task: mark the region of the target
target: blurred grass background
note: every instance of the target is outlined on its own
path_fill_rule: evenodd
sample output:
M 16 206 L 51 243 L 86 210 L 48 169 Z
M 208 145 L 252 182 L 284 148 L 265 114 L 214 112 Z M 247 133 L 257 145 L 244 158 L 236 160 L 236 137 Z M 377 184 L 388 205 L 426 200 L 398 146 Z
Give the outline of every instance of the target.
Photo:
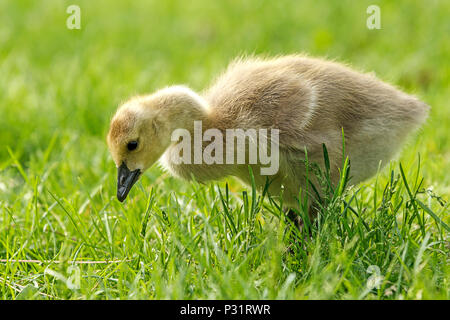
M 48 1 L 5 0 L 0 3 L 0 199 L 1 203 L 0 258 L 29 258 L 40 254 L 47 259 L 54 257 L 75 257 L 80 246 L 65 239 L 74 231 L 69 219 L 55 202 L 49 191 L 75 210 L 89 227 L 93 207 L 108 207 L 105 212 L 114 220 L 116 230 L 126 230 L 131 225 L 122 225 L 114 217 L 122 211 L 141 217 L 145 209 L 145 194 L 136 187 L 126 208 L 114 204 L 115 186 L 115 168 L 106 148 L 105 137 L 110 119 L 118 104 L 134 94 L 148 93 L 163 86 L 174 84 L 186 84 L 195 90 L 203 90 L 234 57 L 244 54 L 278 55 L 301 52 L 345 62 L 362 71 L 375 72 L 378 77 L 418 96 L 432 107 L 428 122 L 402 152 L 400 159 L 406 168 L 415 168 L 420 152 L 424 185 L 448 201 L 450 193 L 450 68 L 450 1 L 427 1 L 286 1 L 172 1 Z M 160 183 L 160 196 L 170 198 L 172 193 L 189 194 L 193 188 L 188 184 L 164 175 L 155 166 L 144 178 L 141 185 L 148 192 L 150 187 Z M 34 272 L 26 266 L 0 265 L 3 276 L 3 298 L 12 298 L 18 293 L 5 283 L 22 283 Z M 204 291 L 178 289 L 150 297 L 265 297 L 261 294 L 242 293 L 209 295 L 206 287 Z M 75 3 L 81 7 L 81 30 L 66 29 L 66 7 Z M 381 7 L 381 30 L 369 30 L 366 26 L 366 8 L 373 3 Z M 45 280 L 47 292 L 66 298 L 77 296 L 74 292 L 61 293 Z M 132 254 L 132 249 L 124 244 L 121 253 L 122 258 Z M 118 252 L 107 255 L 89 252 L 99 259 L 113 258 Z M 42 231 L 52 225 L 50 220 L 57 224 L 51 236 Z M 89 237 L 101 239 L 96 231 L 87 227 Z M 448 222 L 447 207 L 439 211 Z M 238 184 L 232 182 L 232 190 L 241 191 Z M 384 173 L 379 180 L 387 181 L 389 174 Z M 128 297 L 123 288 L 119 297 Z M 94 297 L 84 292 L 81 297 Z M 370 193 L 365 201 L 371 204 Z M 63 236 L 57 236 L 59 227 Z M 37 253 L 45 247 L 46 253 Z M 374 178 L 366 184 L 373 185 Z M 167 281 L 176 288 L 175 282 Z

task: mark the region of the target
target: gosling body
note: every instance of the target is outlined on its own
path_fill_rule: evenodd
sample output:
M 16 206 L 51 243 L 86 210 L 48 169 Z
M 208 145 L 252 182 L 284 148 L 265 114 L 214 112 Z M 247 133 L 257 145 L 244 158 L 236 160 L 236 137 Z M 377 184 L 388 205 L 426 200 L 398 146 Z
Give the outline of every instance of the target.
M 415 97 L 405 93 L 369 74 L 364 74 L 338 63 L 296 55 L 270 59 L 251 58 L 235 60 L 210 88 L 199 94 L 185 87 L 178 86 L 165 88 L 153 94 L 134 98 L 121 106 L 112 120 L 107 142 L 118 167 L 123 162 L 132 170 L 144 171 L 160 157 L 164 167 L 176 176 L 186 179 L 193 177 L 199 181 L 219 179 L 226 176 L 236 176 L 245 183 L 250 184 L 248 164 L 205 164 L 179 163 L 179 149 L 176 142 L 170 139 L 172 131 L 180 127 L 193 133 L 193 121 L 202 121 L 202 131 L 214 128 L 224 132 L 228 129 L 279 129 L 279 171 L 270 177 L 270 191 L 272 195 L 278 195 L 283 185 L 284 202 L 287 207 L 297 207 L 300 188 L 305 188 L 305 150 L 309 161 L 323 165 L 322 143 L 326 145 L 331 165 L 331 177 L 334 183 L 338 179 L 343 157 L 348 156 L 351 162 L 351 183 L 356 184 L 372 176 L 393 158 L 410 133 L 419 127 L 426 119 L 429 107 Z M 251 164 L 256 184 L 261 188 L 266 182 L 266 176 L 259 174 L 262 163 Z M 132 139 L 139 140 L 140 149 L 135 152 L 123 148 Z M 345 136 L 345 155 L 342 149 L 342 132 Z M 253 142 L 248 141 L 246 148 Z

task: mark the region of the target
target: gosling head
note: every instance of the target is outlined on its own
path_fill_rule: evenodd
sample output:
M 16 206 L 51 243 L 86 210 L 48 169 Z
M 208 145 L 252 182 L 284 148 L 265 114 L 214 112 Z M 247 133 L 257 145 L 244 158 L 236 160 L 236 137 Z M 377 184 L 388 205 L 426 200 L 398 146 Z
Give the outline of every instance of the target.
M 180 128 L 188 128 L 192 125 L 194 120 L 200 119 L 204 109 L 204 102 L 200 97 L 188 88 L 177 86 L 163 89 L 151 95 L 133 98 L 119 107 L 110 124 L 110 128 L 107 138 L 107 143 L 113 159 L 118 169 L 117 184 L 117 197 L 119 201 L 123 202 L 133 186 L 145 170 L 152 166 L 163 154 L 172 142 L 171 137 L 173 130 Z

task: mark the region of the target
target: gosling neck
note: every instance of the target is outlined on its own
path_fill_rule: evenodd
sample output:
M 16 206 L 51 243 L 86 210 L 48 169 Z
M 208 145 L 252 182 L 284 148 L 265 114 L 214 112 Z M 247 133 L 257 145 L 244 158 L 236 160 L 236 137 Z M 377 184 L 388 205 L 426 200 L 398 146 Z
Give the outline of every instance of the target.
M 200 121 L 204 122 L 208 119 L 209 107 L 206 101 L 202 97 L 192 90 L 183 86 L 172 86 L 161 90 L 155 93 L 155 96 L 159 101 L 161 113 L 159 119 L 168 125 L 168 129 L 171 131 L 178 129 L 185 129 L 191 131 L 194 129 L 194 121 Z

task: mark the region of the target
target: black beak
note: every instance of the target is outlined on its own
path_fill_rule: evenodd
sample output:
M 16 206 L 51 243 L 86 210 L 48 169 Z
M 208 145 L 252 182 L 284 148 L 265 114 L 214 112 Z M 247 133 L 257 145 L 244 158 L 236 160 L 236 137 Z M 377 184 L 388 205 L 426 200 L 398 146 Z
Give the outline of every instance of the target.
M 138 179 L 141 173 L 139 169 L 132 171 L 131 172 L 125 164 L 126 163 L 122 163 L 118 170 L 117 198 L 121 202 L 123 202 L 126 198 L 128 194 L 132 187 Z

